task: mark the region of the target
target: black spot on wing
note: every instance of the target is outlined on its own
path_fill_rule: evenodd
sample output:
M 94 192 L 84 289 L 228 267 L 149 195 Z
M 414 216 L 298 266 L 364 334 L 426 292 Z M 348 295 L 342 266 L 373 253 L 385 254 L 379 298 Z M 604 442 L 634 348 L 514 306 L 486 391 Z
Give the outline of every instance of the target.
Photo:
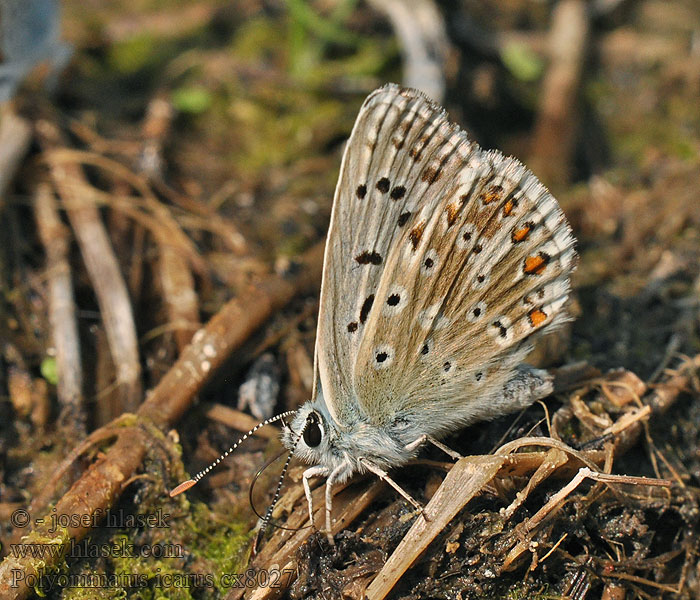
M 369 295 L 363 303 L 360 311 L 360 315 L 359 319 L 361 324 L 364 324 L 371 309 L 374 301 L 374 294 Z
M 364 265 L 370 264 L 375 265 L 381 265 L 383 259 L 381 255 L 375 251 L 369 251 L 365 250 L 359 254 L 355 257 L 355 261 L 359 264 Z
M 383 177 L 377 181 L 376 187 L 380 192 L 385 193 L 389 191 L 390 187 L 390 182 L 388 178 L 384 177 Z

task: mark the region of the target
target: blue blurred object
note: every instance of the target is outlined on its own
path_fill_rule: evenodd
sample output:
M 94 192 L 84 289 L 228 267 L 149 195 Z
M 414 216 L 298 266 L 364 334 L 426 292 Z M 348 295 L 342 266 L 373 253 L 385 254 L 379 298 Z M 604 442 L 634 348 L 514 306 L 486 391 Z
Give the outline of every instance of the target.
M 45 84 L 50 90 L 56 85 L 59 75 L 68 62 L 72 54 L 72 46 L 59 40 L 60 30 L 60 8 L 58 0 L 0 0 L 0 53 L 2 53 L 2 64 L 0 64 L 0 102 L 4 102 L 12 98 L 23 79 L 37 64 L 46 61 L 50 64 L 50 73 Z

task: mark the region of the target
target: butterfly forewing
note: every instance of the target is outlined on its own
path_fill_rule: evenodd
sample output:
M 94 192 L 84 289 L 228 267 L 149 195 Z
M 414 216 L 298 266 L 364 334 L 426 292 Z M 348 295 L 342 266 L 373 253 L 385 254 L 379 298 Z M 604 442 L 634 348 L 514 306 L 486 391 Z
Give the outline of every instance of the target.
M 569 292 L 568 276 L 574 265 L 573 237 L 556 202 L 534 176 L 516 160 L 482 150 L 446 118 L 444 111 L 415 91 L 388 85 L 369 96 L 362 108 L 345 151 L 328 234 L 317 339 L 317 369 L 328 408 L 341 427 L 356 416 L 357 407 L 370 422 L 384 425 L 404 414 L 454 411 L 454 421 L 466 423 L 479 412 L 470 408 L 477 402 L 487 406 L 490 396 L 497 395 L 529 349 L 534 334 L 548 330 L 567 317 L 562 309 Z

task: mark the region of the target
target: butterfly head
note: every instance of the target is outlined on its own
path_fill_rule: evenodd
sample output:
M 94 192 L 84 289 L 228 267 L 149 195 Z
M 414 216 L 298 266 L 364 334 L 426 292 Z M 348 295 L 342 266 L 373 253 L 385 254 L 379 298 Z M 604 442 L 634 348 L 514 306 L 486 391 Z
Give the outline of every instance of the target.
M 327 464 L 335 462 L 332 458 L 338 453 L 334 446 L 334 441 L 336 434 L 331 418 L 323 404 L 319 402 L 311 401 L 303 405 L 296 413 L 290 424 L 283 431 L 282 440 L 286 447 L 305 462 L 312 464 Z

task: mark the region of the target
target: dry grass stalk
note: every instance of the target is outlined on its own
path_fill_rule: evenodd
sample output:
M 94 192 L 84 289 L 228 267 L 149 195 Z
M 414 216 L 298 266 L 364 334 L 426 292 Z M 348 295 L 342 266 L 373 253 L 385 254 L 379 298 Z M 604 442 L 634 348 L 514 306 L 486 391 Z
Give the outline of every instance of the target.
M 479 494 L 484 486 L 495 476 L 506 461 L 506 456 L 474 456 L 460 459 L 450 471 L 438 490 L 424 509 L 430 520 L 426 521 L 422 515 L 418 517 L 409 531 L 389 558 L 374 580 L 367 589 L 366 596 L 369 600 L 382 600 L 393 588 L 403 574 L 459 511 L 475 496 Z
M 78 328 L 68 252 L 70 235 L 60 219 L 51 188 L 47 183 L 40 183 L 35 193 L 34 208 L 39 236 L 45 249 L 46 259 L 46 270 L 49 287 L 49 318 L 52 342 L 55 347 L 57 371 L 59 375 L 57 386 L 58 401 L 61 406 L 60 420 L 65 426 L 70 427 L 78 438 L 84 437 L 86 417 L 83 404 L 82 385 L 83 377 Z
M 432 0 L 370 0 L 370 5 L 376 10 L 385 14 L 392 26 L 401 45 L 404 61 L 403 85 L 421 90 L 438 103 L 442 103 L 445 93 L 445 64 L 449 50 L 447 40 L 447 29 L 443 15 Z
M 260 421 L 243 412 L 220 404 L 214 404 L 207 411 L 207 417 L 223 424 L 231 428 L 244 433 L 254 428 Z M 280 434 L 278 430 L 273 428 L 260 428 L 254 434 L 266 439 L 278 438 Z
M 570 482 L 556 493 L 550 499 L 534 516 L 518 525 L 513 532 L 513 537 L 520 540 L 508 554 L 503 565 L 504 570 L 510 569 L 523 553 L 527 551 L 532 540 L 532 535 L 555 510 L 561 506 L 566 499 L 585 479 L 589 479 L 608 484 L 618 484 L 641 485 L 663 487 L 671 487 L 672 481 L 622 475 L 615 475 L 591 471 L 588 467 L 582 467 Z

